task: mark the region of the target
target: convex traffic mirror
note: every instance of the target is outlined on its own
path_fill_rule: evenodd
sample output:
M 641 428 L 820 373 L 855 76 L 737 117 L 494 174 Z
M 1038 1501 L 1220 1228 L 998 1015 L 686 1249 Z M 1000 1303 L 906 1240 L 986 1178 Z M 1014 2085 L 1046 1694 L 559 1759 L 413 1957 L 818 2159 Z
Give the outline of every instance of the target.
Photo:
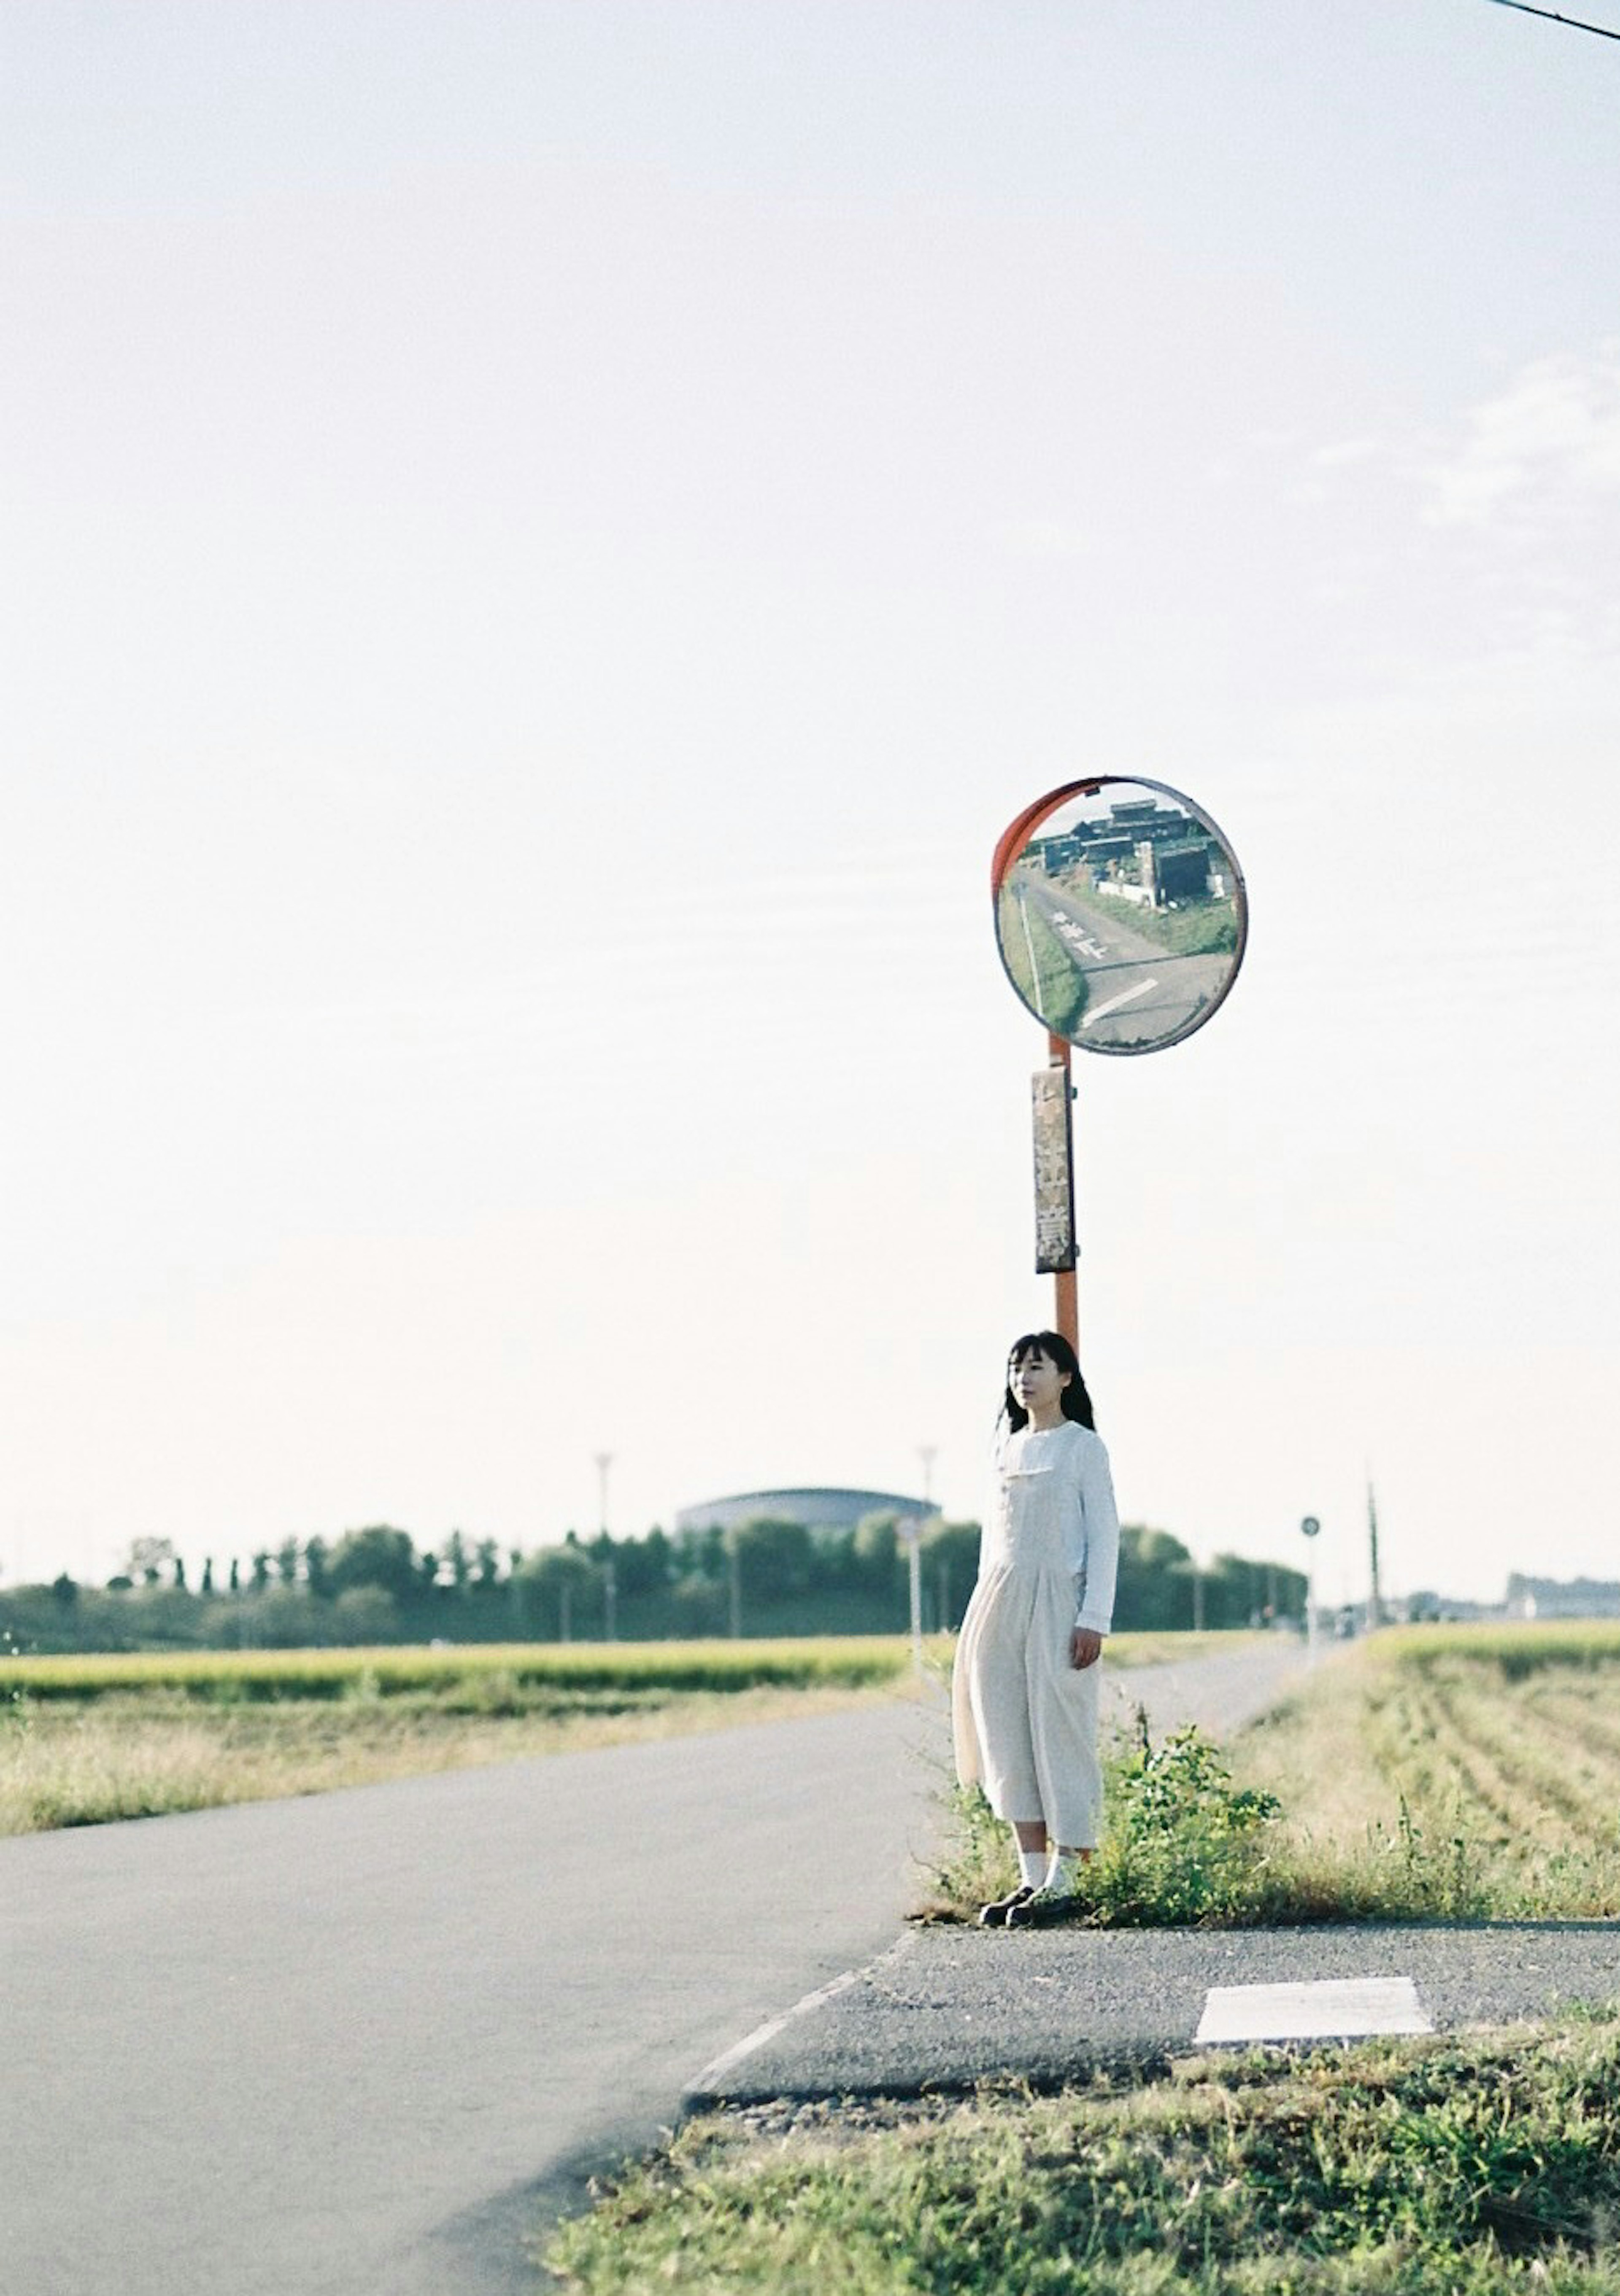
M 997 850 L 992 871 L 996 930 L 1001 961 L 1020 999 L 1050 1033 L 1086 1051 L 1135 1055 L 1169 1046 L 1200 1028 L 1225 998 L 1238 971 L 1246 936 L 1246 903 L 1242 875 L 1231 847 L 1208 816 L 1180 792 L 1154 782 L 1106 775 L 1055 790 L 1009 826 Z

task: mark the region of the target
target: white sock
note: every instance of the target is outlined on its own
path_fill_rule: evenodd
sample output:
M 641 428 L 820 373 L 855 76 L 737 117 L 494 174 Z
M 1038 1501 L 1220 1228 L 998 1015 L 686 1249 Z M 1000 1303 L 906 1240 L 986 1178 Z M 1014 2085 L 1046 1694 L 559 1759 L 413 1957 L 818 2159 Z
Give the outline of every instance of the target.
M 1041 1886 L 1047 1872 L 1047 1854 L 1045 1850 L 1029 1850 L 1019 1849 L 1018 1858 L 1021 1882 L 1032 1890 Z
M 1065 1854 L 1054 1846 L 1040 1886 L 1053 1895 L 1072 1895 L 1075 1889 L 1079 1859 L 1073 1852 Z

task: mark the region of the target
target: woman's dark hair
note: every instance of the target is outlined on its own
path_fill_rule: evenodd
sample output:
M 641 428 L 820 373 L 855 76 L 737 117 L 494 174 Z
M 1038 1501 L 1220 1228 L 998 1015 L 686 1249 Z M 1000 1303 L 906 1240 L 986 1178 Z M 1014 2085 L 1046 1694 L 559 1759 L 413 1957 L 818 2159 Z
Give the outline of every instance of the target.
M 1094 1410 L 1073 1348 L 1063 1334 L 1050 1330 L 1020 1335 L 1009 1349 L 1007 1360 L 1009 1368 L 1032 1355 L 1040 1355 L 1071 1375 L 1060 1396 L 1060 1409 L 1065 1418 L 1095 1431 Z M 1011 1431 L 1016 1432 L 1027 1424 L 1029 1414 L 1016 1399 L 1009 1383 L 1005 1390 L 1002 1412 Z

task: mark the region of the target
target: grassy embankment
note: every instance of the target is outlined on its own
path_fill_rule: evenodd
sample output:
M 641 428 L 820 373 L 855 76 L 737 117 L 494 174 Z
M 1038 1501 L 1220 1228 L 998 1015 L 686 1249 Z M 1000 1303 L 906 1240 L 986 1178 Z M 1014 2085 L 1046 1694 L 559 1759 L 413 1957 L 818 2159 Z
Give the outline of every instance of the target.
M 548 2260 L 568 2287 L 595 2296 L 655 2290 L 961 2296 L 1620 2296 L 1620 2006 L 1494 2035 L 1374 2043 L 1296 2057 L 1254 2053 L 1097 2079 L 1051 2098 L 983 2091 L 976 2098 L 744 2112 L 696 2120 L 555 2237 Z M 1593 1628 L 1403 1630 L 1332 1660 L 1273 1718 L 1235 1741 L 1230 1767 L 1196 1736 L 1121 1749 L 1090 1916 L 1098 1922 L 1620 1915 L 1620 1628 Z M 991 1834 L 966 1803 L 954 1872 L 959 1906 L 992 1878 Z
M 1368 2044 L 1297 2058 L 1254 2054 L 1183 2062 L 1161 2078 L 1114 2076 L 1044 2099 L 1020 2094 L 847 2109 L 781 2107 L 697 2120 L 554 2239 L 547 2260 L 567 2287 L 588 2296 L 649 2296 L 654 2290 L 768 2296 L 1620 2296 L 1620 2018 L 1610 2013 L 1492 2035 Z
M 913 1685 L 907 1638 L 851 1636 L 761 1641 L 293 1651 L 152 1652 L 0 1658 L 0 1835 L 304 1793 L 533 1755 L 806 1714 L 905 1693 Z M 1140 1666 L 1193 1652 L 1221 1638 L 1147 1635 L 1118 1638 L 1124 1660 Z M 936 1666 L 948 1662 L 949 1637 L 933 1646 Z

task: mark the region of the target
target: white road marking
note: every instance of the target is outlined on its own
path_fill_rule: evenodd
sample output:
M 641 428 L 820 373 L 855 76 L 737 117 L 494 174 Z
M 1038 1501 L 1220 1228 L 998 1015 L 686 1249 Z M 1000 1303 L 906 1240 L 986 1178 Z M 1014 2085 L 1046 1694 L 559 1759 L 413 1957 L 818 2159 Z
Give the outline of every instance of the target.
M 742 2061 L 774 2039 L 791 2024 L 833 2000 L 860 1980 L 874 1974 L 909 1950 L 913 1941 L 909 1932 L 868 1964 L 845 1972 L 799 2000 L 780 2016 L 761 2024 L 708 2064 L 687 2087 L 687 2094 L 703 2097 L 714 2092 L 718 2084 Z
M 1420 2033 L 1434 2030 L 1410 1978 L 1313 1981 L 1210 1988 L 1195 2041 L 1207 2045 L 1271 2040 L 1356 2037 L 1386 2033 Z
M 1106 946 L 1098 943 L 1078 924 L 1059 913 L 1055 913 L 1054 920 L 1058 931 L 1079 954 L 1098 962 L 1105 961 L 1108 953 Z
M 1094 1023 L 1122 1006 L 1149 992 L 1158 985 L 1155 979 L 1149 979 L 1122 992 L 1098 1006 L 1088 1011 L 1082 1022 L 1082 1027 L 1089 1028 Z

